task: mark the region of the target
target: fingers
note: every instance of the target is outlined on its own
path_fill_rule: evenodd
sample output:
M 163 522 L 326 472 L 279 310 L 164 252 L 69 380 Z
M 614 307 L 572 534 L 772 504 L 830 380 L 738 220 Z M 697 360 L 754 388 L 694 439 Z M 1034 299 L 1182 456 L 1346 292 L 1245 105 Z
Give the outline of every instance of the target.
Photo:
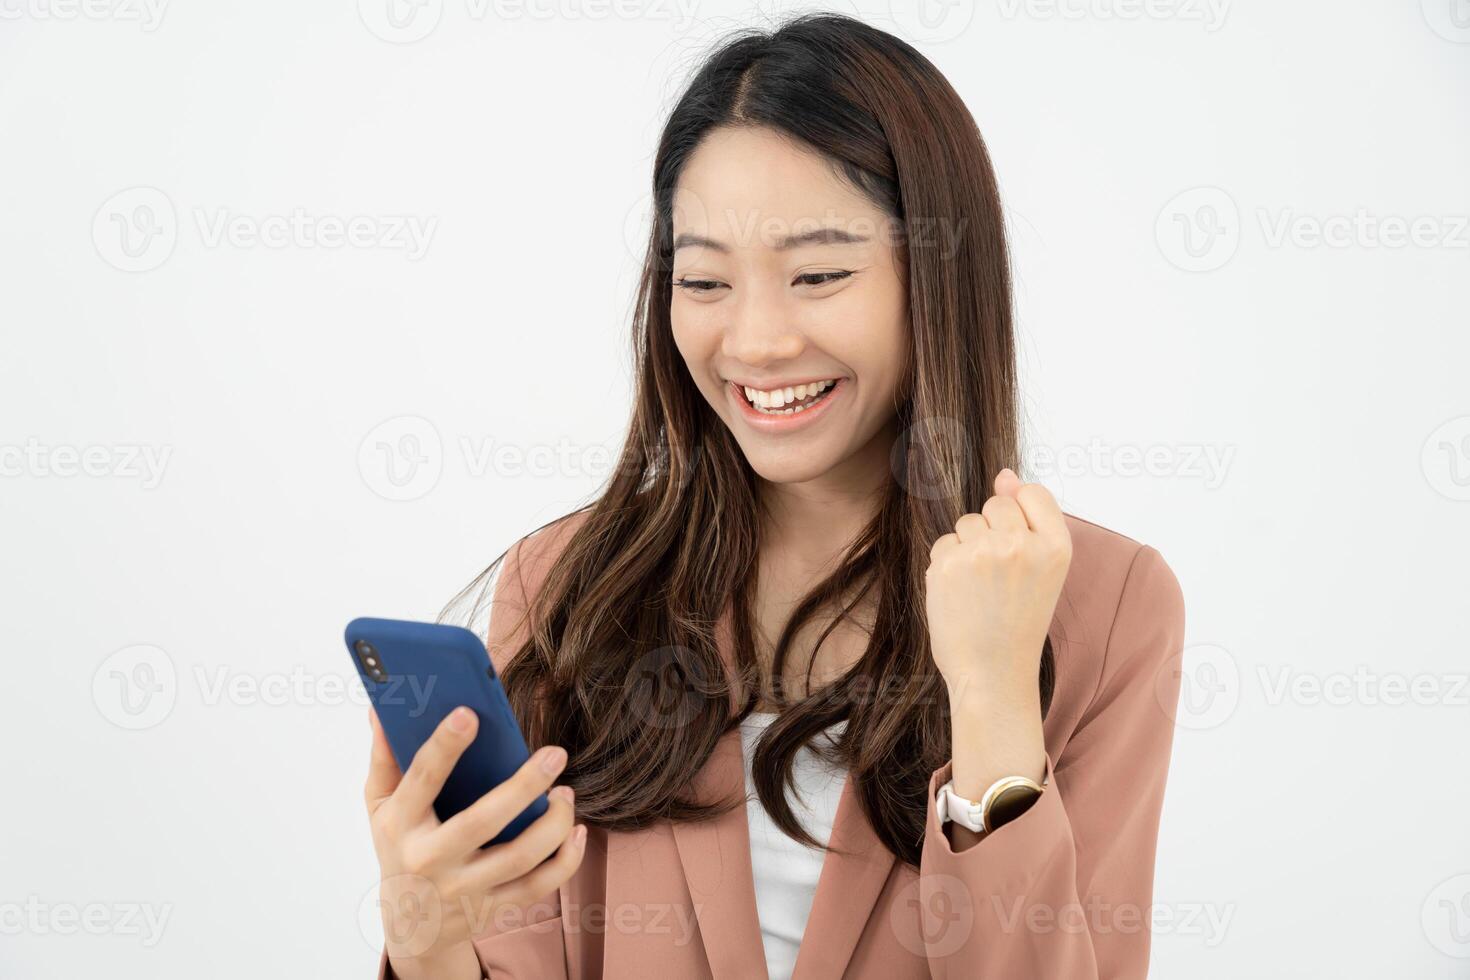
M 986 517 L 978 513 L 969 513 L 960 517 L 955 526 L 955 534 L 959 541 L 966 542 L 973 541 L 989 529 L 989 523 Z
M 994 482 L 994 491 L 996 495 L 1014 496 L 1023 484 L 1018 475 L 1011 468 L 1005 467 L 997 475 Z
M 370 707 L 368 712 L 372 735 L 372 747 L 368 774 L 364 790 L 365 801 L 370 813 L 374 812 L 380 804 L 390 797 L 401 781 L 402 774 L 392 753 L 375 711 Z
M 1005 467 L 995 479 L 995 495 L 987 499 L 979 514 L 964 514 L 955 524 L 955 533 L 939 538 L 931 550 L 931 560 L 952 543 L 978 541 L 989 531 L 1010 530 L 1028 530 L 1061 536 L 1067 535 L 1064 514 L 1052 494 L 1039 483 L 1023 483 L 1013 470 Z
M 988 523 L 991 530 L 1013 530 L 1024 531 L 1028 529 L 1026 517 L 1015 497 L 997 494 L 988 499 L 982 507 L 981 513 Z
M 548 789 L 565 766 L 567 759 L 566 751 L 558 746 L 546 746 L 536 752 L 512 777 L 448 820 L 436 831 L 446 852 L 460 854 L 470 853 L 498 834 L 537 797 Z M 553 800 L 553 806 L 534 823 L 533 827 L 545 820 L 558 808 Z M 569 829 L 571 805 L 568 801 L 564 805 Z M 550 852 L 554 842 L 540 857 Z M 529 826 L 521 837 L 530 832 Z
M 561 844 L 553 858 L 542 863 L 529 873 L 515 880 L 498 885 L 492 885 L 499 901 L 524 907 L 541 900 L 564 884 L 577 870 L 585 854 L 587 834 L 586 825 L 579 825 Z
M 514 840 L 493 846 L 469 863 L 482 884 L 509 882 L 528 874 L 564 843 L 574 826 L 574 809 L 570 787 L 557 787 L 552 793 L 547 811 L 523 830 Z
M 942 555 L 960 544 L 960 539 L 957 533 L 951 532 L 939 537 L 931 547 L 930 556 L 931 565 L 939 559 Z
M 1064 514 L 1052 494 L 1039 484 L 1031 483 L 1021 487 L 1015 497 L 1028 525 L 1031 529 L 1040 533 L 1058 533 L 1069 536 L 1066 527 Z
M 416 753 L 395 794 L 403 814 L 411 818 L 428 811 L 463 752 L 473 740 L 478 726 L 478 719 L 473 710 L 462 706 L 455 709 L 438 725 L 434 732 Z

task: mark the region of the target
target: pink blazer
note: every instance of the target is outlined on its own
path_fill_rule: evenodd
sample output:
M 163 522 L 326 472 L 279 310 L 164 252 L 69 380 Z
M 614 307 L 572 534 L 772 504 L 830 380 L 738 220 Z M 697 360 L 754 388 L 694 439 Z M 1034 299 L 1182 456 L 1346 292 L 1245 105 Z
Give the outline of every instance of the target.
M 938 820 L 934 796 L 949 776 L 948 764 L 930 776 L 928 830 L 917 872 L 880 845 L 849 785 L 840 797 L 830 844 L 823 866 L 795 968 L 794 980 L 958 978 L 1061 980 L 1146 977 L 1155 847 L 1172 739 L 1185 611 L 1177 580 L 1156 549 L 1068 514 L 1074 556 L 1049 633 L 1055 652 L 1058 682 L 1044 727 L 1049 787 L 1030 810 L 961 853 L 952 850 Z M 496 923 L 473 941 L 488 977 L 545 980 L 645 978 L 767 980 L 753 887 L 745 807 L 736 807 L 712 822 L 655 825 L 635 833 L 590 829 L 583 863 L 571 880 L 517 921 Z M 522 613 L 581 513 L 519 541 L 504 561 L 493 598 L 488 646 L 499 669 L 525 635 Z M 744 795 L 741 740 L 737 729 L 726 734 L 695 780 L 695 791 L 709 799 Z M 384 957 L 379 980 L 391 976 Z

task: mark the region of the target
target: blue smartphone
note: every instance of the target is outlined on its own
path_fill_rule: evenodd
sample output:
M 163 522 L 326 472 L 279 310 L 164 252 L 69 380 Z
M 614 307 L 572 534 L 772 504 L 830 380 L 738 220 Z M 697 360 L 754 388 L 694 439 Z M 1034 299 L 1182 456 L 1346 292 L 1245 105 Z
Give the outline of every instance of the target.
M 437 816 L 444 822 L 513 775 L 529 757 L 527 746 L 483 644 L 471 631 L 455 626 L 360 617 L 347 625 L 345 641 L 401 771 L 406 772 L 420 747 L 453 709 L 463 704 L 476 712 L 479 722 L 476 737 L 460 757 L 433 805 Z M 483 847 L 510 841 L 547 810 L 548 801 L 543 793 Z

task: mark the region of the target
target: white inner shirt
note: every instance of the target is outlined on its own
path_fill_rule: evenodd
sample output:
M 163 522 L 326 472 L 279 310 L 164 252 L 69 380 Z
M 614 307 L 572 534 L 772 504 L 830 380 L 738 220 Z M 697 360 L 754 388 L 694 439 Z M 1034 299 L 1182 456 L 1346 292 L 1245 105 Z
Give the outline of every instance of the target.
M 772 821 L 757 797 L 750 770 L 755 742 L 777 715 L 773 713 L 752 712 L 741 724 L 751 857 L 757 909 L 770 980 L 790 980 L 826 852 L 812 849 L 786 836 Z M 787 797 L 795 815 L 804 828 L 820 843 L 827 845 L 847 772 L 842 766 L 831 766 L 806 745 L 797 754 L 793 769 L 800 798 Z M 828 738 L 835 738 L 847 725 L 843 720 L 826 729 Z

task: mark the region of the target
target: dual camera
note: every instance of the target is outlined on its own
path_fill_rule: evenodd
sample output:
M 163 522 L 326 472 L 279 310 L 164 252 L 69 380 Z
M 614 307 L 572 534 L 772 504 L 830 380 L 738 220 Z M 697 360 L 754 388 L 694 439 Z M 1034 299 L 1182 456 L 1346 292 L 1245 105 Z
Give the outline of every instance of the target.
M 354 646 L 354 652 L 365 673 L 376 683 L 384 683 L 388 679 L 388 675 L 382 664 L 381 659 L 375 647 L 365 640 L 358 640 Z

